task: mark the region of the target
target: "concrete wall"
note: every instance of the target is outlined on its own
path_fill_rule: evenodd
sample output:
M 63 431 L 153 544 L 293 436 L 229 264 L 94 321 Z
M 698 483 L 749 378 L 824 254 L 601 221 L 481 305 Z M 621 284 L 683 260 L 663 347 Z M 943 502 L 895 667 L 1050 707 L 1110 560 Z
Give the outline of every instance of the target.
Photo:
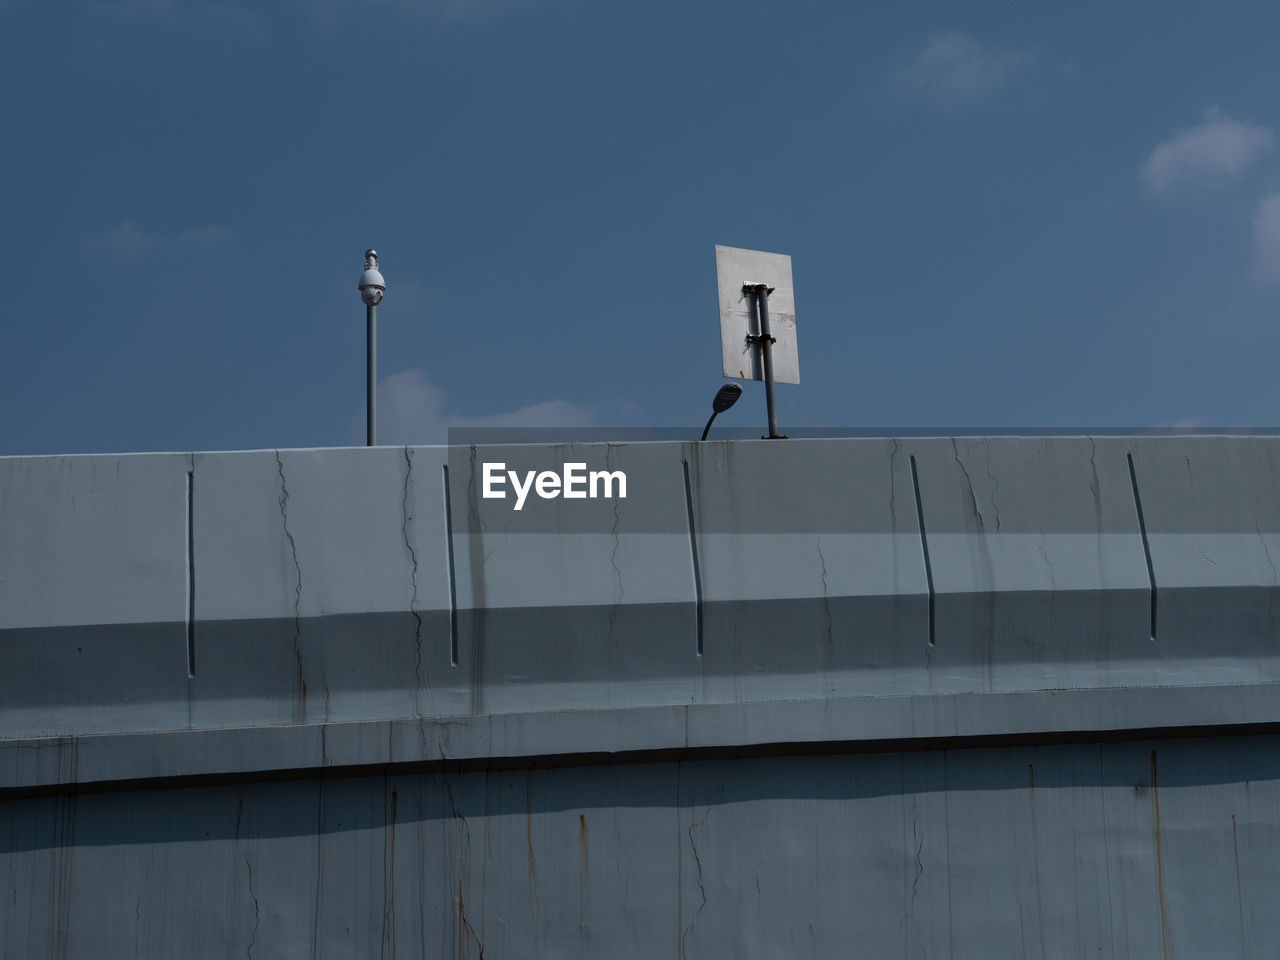
M 0 459 L 0 883 L 0 955 L 314 955 L 405 951 L 531 955 L 843 955 L 855 941 L 870 955 L 1251 955 L 1276 935 L 1263 903 L 1280 895 L 1273 732 L 1280 717 L 1275 607 L 1280 540 L 1280 439 L 1239 437 L 910 439 L 373 449 Z M 501 460 L 521 472 L 575 461 L 628 474 L 626 500 L 484 500 L 482 463 Z
M 10 800 L 0 806 L 0 955 L 19 957 L 511 957 L 1080 957 L 1271 957 L 1280 938 L 1280 916 L 1274 908 L 1280 877 L 1280 741 L 1261 737 L 846 755 L 699 760 L 441 773 L 400 769 L 378 776 L 197 785 Z

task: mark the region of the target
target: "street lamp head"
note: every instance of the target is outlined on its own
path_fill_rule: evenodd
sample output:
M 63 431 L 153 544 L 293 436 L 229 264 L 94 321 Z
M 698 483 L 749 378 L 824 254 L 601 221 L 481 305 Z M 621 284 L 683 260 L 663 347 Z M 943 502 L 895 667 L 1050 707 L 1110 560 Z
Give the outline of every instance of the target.
M 722 386 L 713 397 L 712 406 L 713 411 L 711 416 L 708 420 L 700 439 L 705 441 L 713 421 L 721 413 L 727 410 L 734 405 L 741 395 L 742 391 L 741 387 L 735 383 L 727 383 Z
M 376 250 L 371 248 L 365 251 L 365 269 L 360 278 L 359 287 L 363 302 L 368 306 L 376 306 L 381 300 L 386 288 L 384 279 L 378 268 Z
M 725 411 L 734 405 L 741 395 L 742 389 L 738 384 L 731 383 L 723 385 L 714 396 L 712 405 L 714 413 L 718 414 Z

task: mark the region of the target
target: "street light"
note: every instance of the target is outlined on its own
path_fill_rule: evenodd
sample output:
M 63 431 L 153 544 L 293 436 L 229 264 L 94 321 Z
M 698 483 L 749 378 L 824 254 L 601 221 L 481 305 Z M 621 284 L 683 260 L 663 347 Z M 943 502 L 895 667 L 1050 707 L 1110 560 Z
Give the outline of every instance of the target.
M 385 280 L 378 269 L 376 249 L 368 249 L 365 253 L 365 268 L 358 283 L 361 297 L 366 306 L 367 320 L 367 392 L 366 408 L 367 430 L 367 446 L 374 446 L 376 442 L 376 409 L 375 402 L 376 380 L 376 308 L 382 298 L 386 288 Z
M 714 396 L 712 404 L 712 415 L 708 420 L 700 441 L 705 441 L 712 423 L 717 415 L 733 406 L 741 395 L 742 389 L 738 384 L 729 383 L 722 386 Z

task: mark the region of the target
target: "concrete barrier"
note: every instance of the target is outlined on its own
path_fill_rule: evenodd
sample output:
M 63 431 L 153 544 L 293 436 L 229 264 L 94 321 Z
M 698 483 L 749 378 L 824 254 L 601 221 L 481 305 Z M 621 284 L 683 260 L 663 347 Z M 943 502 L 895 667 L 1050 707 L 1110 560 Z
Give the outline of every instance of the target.
M 1277 789 L 1280 439 L 1257 437 L 972 438 L 534 445 L 0 459 L 0 884 L 0 954 L 20 956 L 315 956 L 332 955 L 833 956 L 855 944 L 870 955 L 1260 955 L 1276 938 Z M 627 474 L 627 497 L 484 497 L 486 462 L 526 474 L 574 463 Z
M 657 708 L 776 701 L 1216 685 L 1274 680 L 1280 505 L 1274 484 L 1280 440 L 1247 437 L 1129 438 L 1106 437 L 536 445 L 2 459 L 0 463 L 0 712 L 8 738 Z M 485 462 L 519 472 L 559 468 L 568 461 L 627 474 L 627 497 L 514 501 L 483 496 Z

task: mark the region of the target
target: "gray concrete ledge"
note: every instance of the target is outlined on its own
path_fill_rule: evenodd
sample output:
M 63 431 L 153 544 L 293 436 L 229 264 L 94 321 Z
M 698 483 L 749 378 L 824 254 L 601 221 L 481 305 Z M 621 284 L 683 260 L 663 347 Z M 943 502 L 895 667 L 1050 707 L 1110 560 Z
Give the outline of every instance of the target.
M 556 765 L 576 756 L 677 753 L 691 750 L 749 754 L 764 747 L 834 743 L 847 752 L 901 748 L 913 742 L 929 746 L 975 740 L 984 744 L 1083 741 L 1278 724 L 1280 720 L 1280 682 L 1220 686 L 1059 690 L 998 694 L 964 694 L 696 705 L 475 716 L 441 719 L 411 718 L 374 722 L 324 723 L 108 735 L 0 740 L 0 792 L 204 777 L 253 780 L 288 772 L 320 772 L 385 765 L 480 761 L 511 762 L 516 766 Z

